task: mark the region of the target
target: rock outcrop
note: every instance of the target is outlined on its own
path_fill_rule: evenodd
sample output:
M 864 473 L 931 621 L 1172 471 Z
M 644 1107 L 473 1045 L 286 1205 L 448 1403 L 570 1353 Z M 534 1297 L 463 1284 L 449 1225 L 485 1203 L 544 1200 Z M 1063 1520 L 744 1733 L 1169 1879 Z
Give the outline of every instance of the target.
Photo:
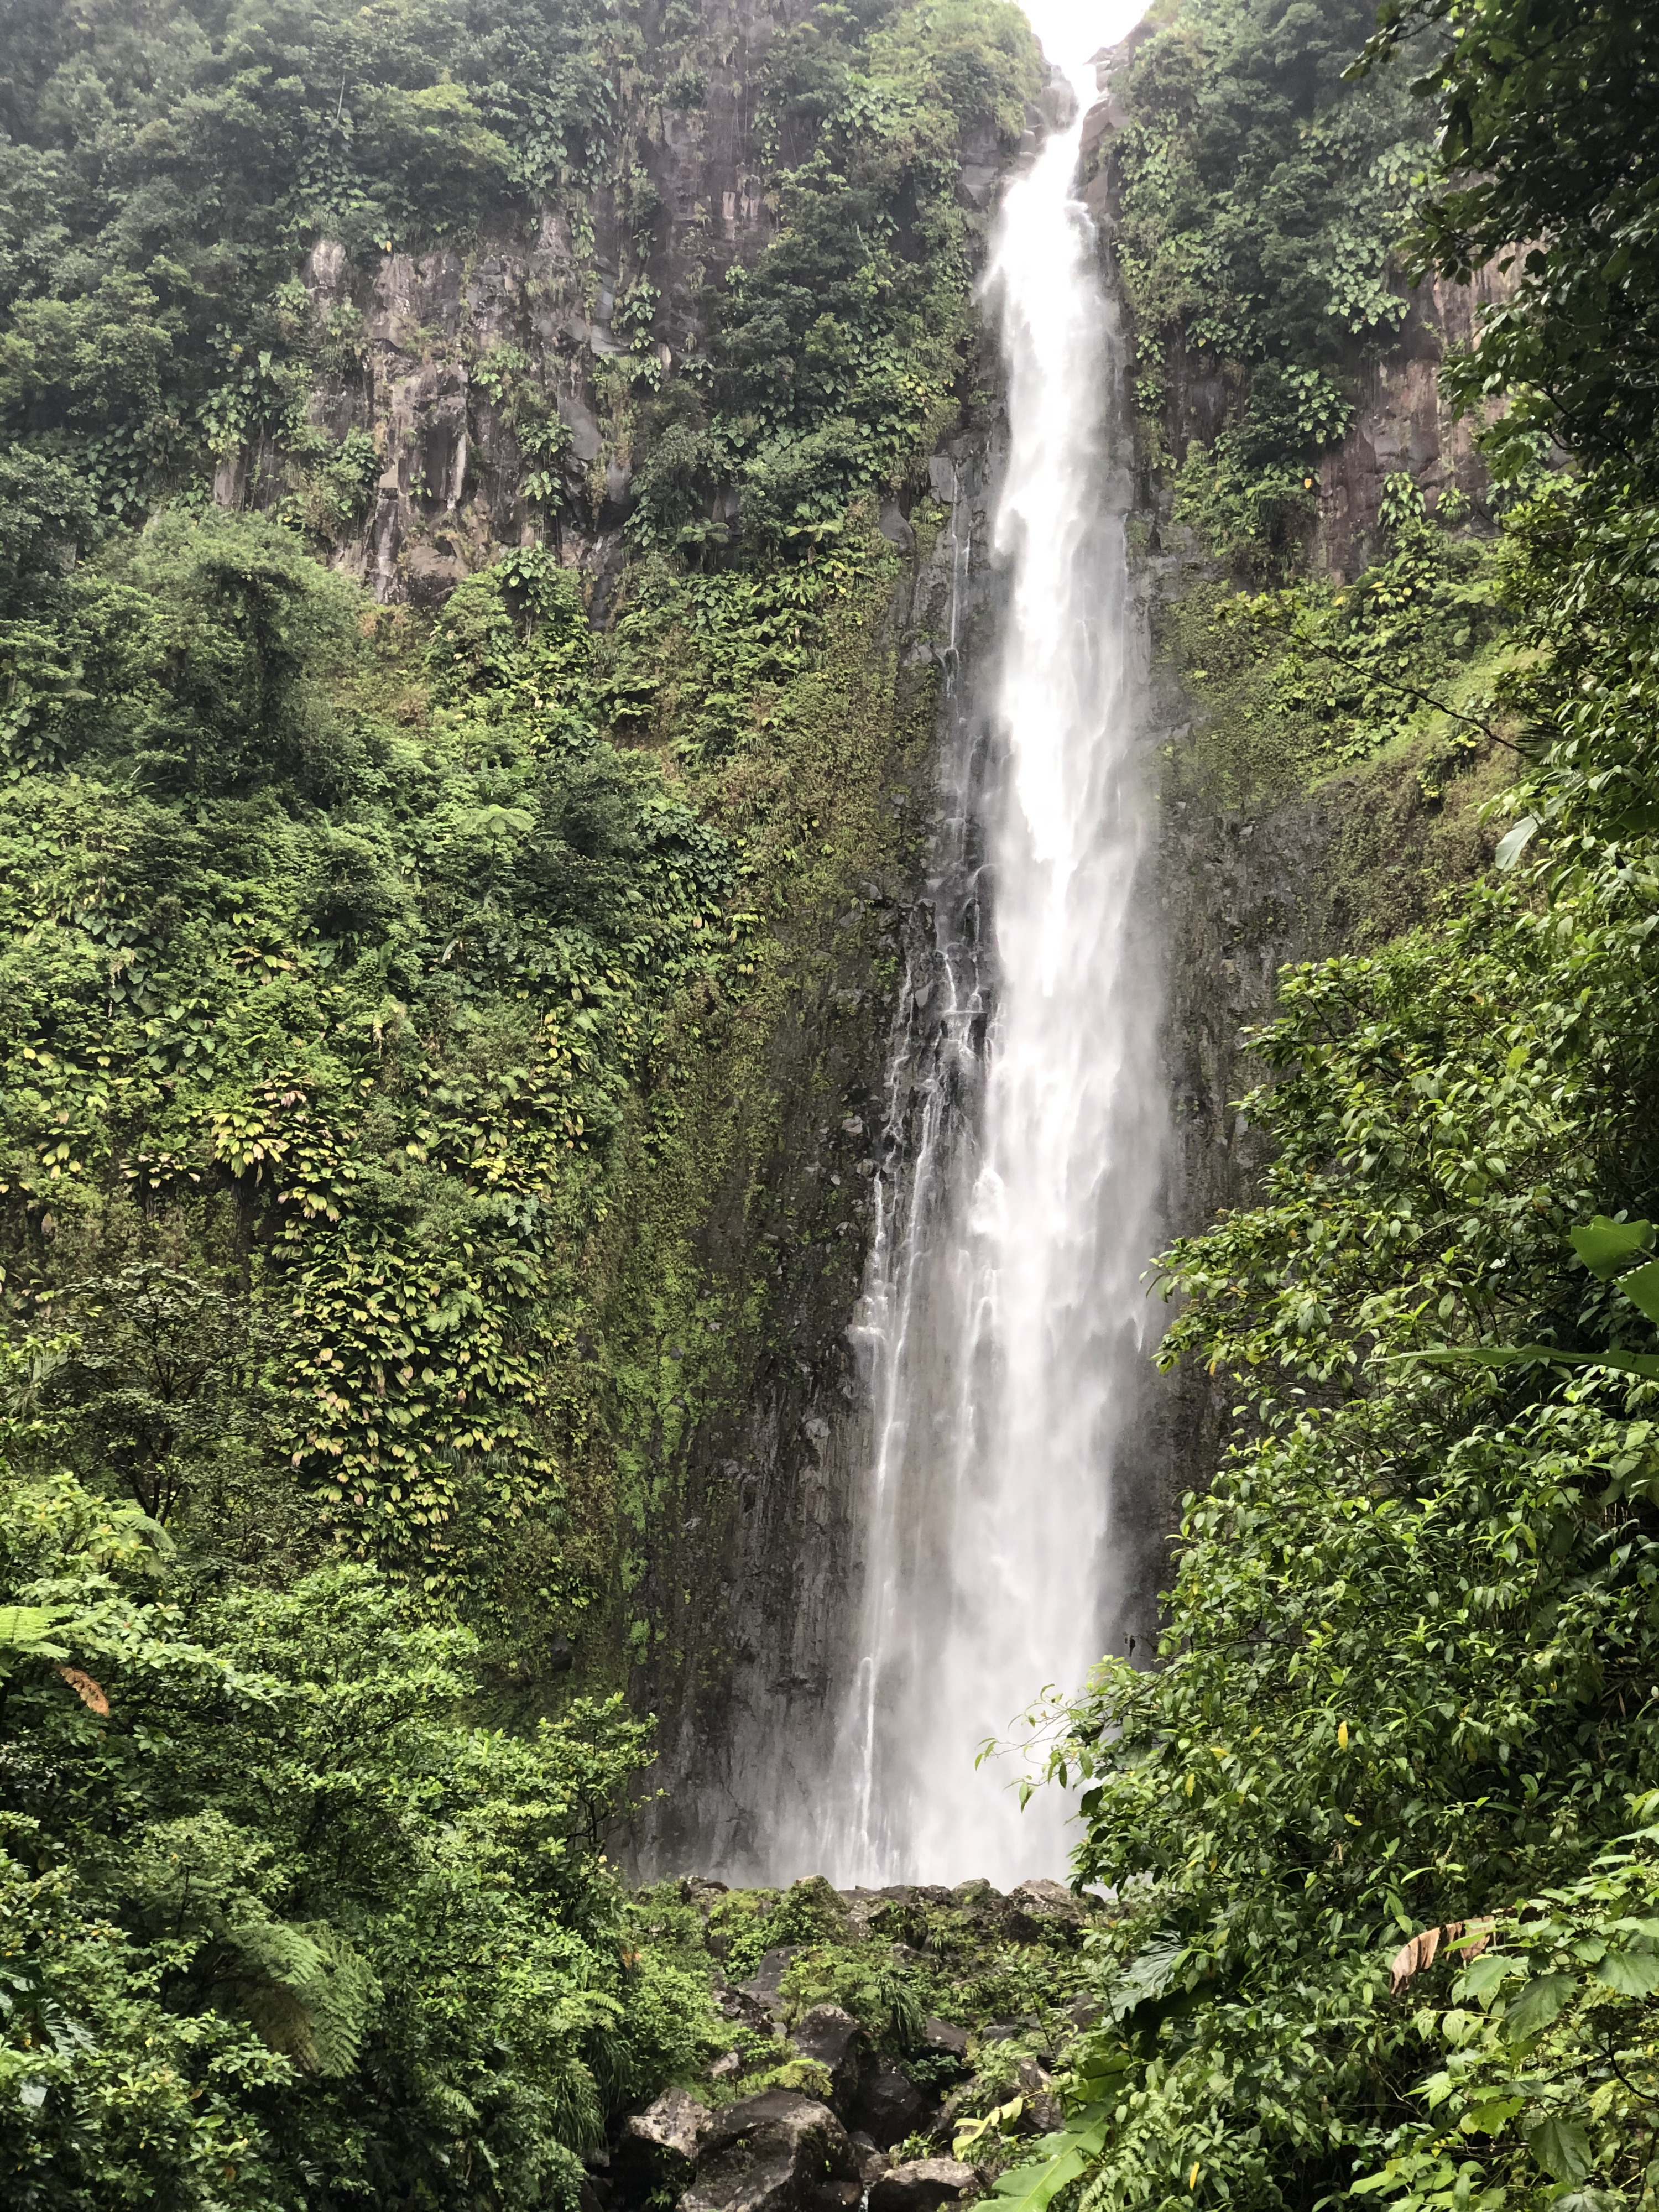
M 854 2206 L 860 2195 L 856 2158 L 841 2122 L 826 2105 L 792 2091 L 770 2090 L 730 2106 L 720 2114 L 703 2138 L 694 2182 L 679 2199 L 679 2212 L 830 2212 L 841 2203 L 836 2185 L 850 2185 Z
M 844 2120 L 857 2102 L 864 2059 L 869 2039 L 866 2030 L 853 2016 L 836 2005 L 820 2005 L 808 2011 L 795 2027 L 789 2039 L 799 2054 L 825 2067 L 831 2080 L 830 2104 Z

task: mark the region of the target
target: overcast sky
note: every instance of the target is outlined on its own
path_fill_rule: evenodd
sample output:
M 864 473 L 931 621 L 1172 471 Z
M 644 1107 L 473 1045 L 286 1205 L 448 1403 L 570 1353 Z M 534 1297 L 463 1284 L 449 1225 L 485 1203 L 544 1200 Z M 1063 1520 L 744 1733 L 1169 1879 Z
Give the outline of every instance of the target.
M 1100 46 L 1114 44 L 1127 33 L 1145 13 L 1149 0 L 1023 0 L 1023 4 L 1050 59 L 1071 72 Z

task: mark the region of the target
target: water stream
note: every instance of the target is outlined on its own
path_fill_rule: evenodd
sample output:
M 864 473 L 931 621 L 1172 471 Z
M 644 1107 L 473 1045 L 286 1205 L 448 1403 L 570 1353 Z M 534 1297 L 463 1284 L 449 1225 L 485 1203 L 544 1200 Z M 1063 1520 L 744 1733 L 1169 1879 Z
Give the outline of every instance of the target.
M 933 884 L 933 941 L 906 981 L 889 1079 L 887 1162 L 877 1179 L 875 1232 L 858 1326 L 872 1438 L 860 1523 L 857 1597 L 832 1766 L 797 1855 L 842 1884 L 1064 1873 L 1067 1806 L 1048 1790 L 1022 1815 L 1006 1759 L 975 1769 L 977 1747 L 1010 1728 L 1048 1686 L 1076 1689 L 1113 1631 L 1115 1498 L 1121 1499 L 1152 1320 L 1141 1277 L 1155 1239 L 1159 1126 L 1153 986 L 1135 901 L 1149 825 L 1137 755 L 1119 349 L 1089 215 L 1074 198 L 1083 109 L 1079 101 L 1006 191 L 992 242 L 984 297 L 998 324 L 1006 374 L 1008 446 L 992 533 L 1005 612 L 989 701 L 959 702 Z

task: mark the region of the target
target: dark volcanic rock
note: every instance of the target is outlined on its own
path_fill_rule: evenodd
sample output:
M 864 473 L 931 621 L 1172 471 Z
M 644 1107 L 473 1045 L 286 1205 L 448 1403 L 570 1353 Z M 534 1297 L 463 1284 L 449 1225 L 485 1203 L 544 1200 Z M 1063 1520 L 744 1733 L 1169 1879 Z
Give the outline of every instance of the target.
M 714 2000 L 720 2013 L 729 2021 L 763 2034 L 777 2034 L 778 2021 L 767 2003 L 749 1992 L 751 1985 L 742 1988 L 718 1979 L 714 1985 Z
M 968 2052 L 969 2035 L 965 2029 L 941 2020 L 929 2017 L 924 2023 L 922 2044 L 928 2051 L 964 2059 Z
M 910 2078 L 886 2058 L 876 2057 L 864 2069 L 852 2115 L 857 2125 L 882 2149 L 889 2148 L 920 2127 L 927 2117 L 929 2106 Z
M 872 2185 L 869 2200 L 870 2212 L 937 2212 L 938 2207 L 979 2192 L 979 2178 L 974 2168 L 953 2159 L 936 2158 L 896 2165 Z
M 1030 1940 L 1047 1927 L 1058 1927 L 1069 1935 L 1080 1934 L 1088 1916 L 1085 1901 L 1056 1881 L 1039 1878 L 1020 1884 L 1008 1897 L 1011 1923 L 1017 1917 L 1030 1933 L 1024 1940 Z
M 799 2021 L 790 2039 L 794 2048 L 804 2057 L 824 2065 L 831 2075 L 830 2103 L 844 2119 L 857 2096 L 866 2034 L 861 2024 L 837 2006 L 825 2004 L 813 2008 Z
M 857 2163 L 860 2181 L 866 2189 L 889 2170 L 890 2161 L 868 2136 L 860 2131 L 854 2131 L 849 2138 Z
M 781 2024 L 787 2010 L 781 1994 L 781 1983 L 797 1953 L 793 1947 L 777 1947 L 763 1954 L 755 1975 L 740 1986 L 744 1994 L 765 2011 L 771 2020 Z
M 739 2101 L 719 2113 L 703 2139 L 694 2183 L 679 2200 L 679 2212 L 808 2212 L 823 2185 L 857 2180 L 856 2161 L 842 2124 L 827 2106 L 789 2090 L 772 2090 Z
M 702 2141 L 712 2122 L 712 2112 L 680 2087 L 670 2087 L 643 2112 L 630 2116 L 623 2124 L 615 2158 L 618 2179 L 637 2189 L 665 2185 L 682 2187 L 690 2180 Z

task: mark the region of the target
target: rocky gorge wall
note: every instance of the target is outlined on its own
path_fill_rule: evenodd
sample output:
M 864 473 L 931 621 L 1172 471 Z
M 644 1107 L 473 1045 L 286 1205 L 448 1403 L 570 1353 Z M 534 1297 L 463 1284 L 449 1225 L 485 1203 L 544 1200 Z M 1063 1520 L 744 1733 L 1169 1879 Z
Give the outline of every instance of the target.
M 1158 901 L 1167 963 L 1165 1048 L 1172 1116 L 1167 1212 L 1171 1234 L 1193 1234 L 1221 1212 L 1249 1203 L 1267 1155 L 1237 1103 L 1261 1077 L 1244 1041 L 1249 1030 L 1271 1018 L 1281 968 L 1369 949 L 1431 918 L 1441 895 L 1487 866 L 1502 830 L 1481 819 L 1481 805 L 1505 779 L 1502 752 L 1490 744 L 1448 774 L 1431 742 L 1389 745 L 1373 758 L 1310 780 L 1267 750 L 1241 749 L 1182 681 L 1175 618 L 1185 597 L 1218 573 L 1193 532 L 1173 521 L 1170 486 L 1152 477 L 1144 482 L 1139 582 L 1152 648 L 1150 737 L 1161 759 Z M 1395 472 L 1411 476 L 1431 512 L 1450 487 L 1480 503 L 1487 481 L 1468 423 L 1451 417 L 1438 388 L 1437 366 L 1498 288 L 1489 275 L 1470 288 L 1431 282 L 1413 290 L 1398 349 L 1355 368 L 1359 398 L 1348 436 L 1322 457 L 1310 562 L 1314 573 L 1350 581 L 1376 552 L 1382 485 Z M 1228 1408 L 1206 1378 L 1183 1373 L 1166 1379 L 1158 1401 L 1158 1436 L 1148 1484 L 1151 1528 L 1173 1528 L 1182 1492 L 1206 1480 L 1221 1446 Z M 1184 362 L 1170 399 L 1181 433 L 1212 435 L 1221 369 Z M 1152 1633 L 1152 1577 L 1162 1565 L 1160 1545 L 1146 1558 L 1140 1617 Z
M 568 564 L 590 573 L 616 565 L 634 459 L 620 392 L 606 388 L 602 363 L 622 352 L 649 352 L 666 375 L 698 344 L 698 294 L 736 261 L 752 259 L 775 232 L 755 129 L 760 71 L 770 39 L 804 12 L 787 0 L 698 0 L 706 66 L 691 105 L 654 100 L 639 72 L 623 73 L 617 137 L 627 155 L 616 176 L 526 219 L 425 252 L 392 252 L 356 262 L 327 238 L 313 246 L 301 272 L 313 318 L 334 344 L 335 373 L 319 380 L 311 405 L 313 422 L 336 440 L 356 429 L 373 440 L 379 466 L 364 503 L 336 528 L 335 566 L 368 583 L 382 601 L 435 605 L 460 579 L 510 548 L 549 533 Z M 294 465 L 263 446 L 243 449 L 221 465 L 214 495 L 227 507 L 270 501 L 294 483 Z M 512 358 L 507 386 L 488 363 Z M 515 408 L 512 381 L 538 404 Z
M 770 767 L 816 856 L 769 937 L 747 1000 L 687 1007 L 678 1026 L 686 1076 L 672 1135 L 629 1128 L 625 1200 L 605 1224 L 591 1261 L 598 1420 L 568 1448 L 577 1514 L 611 1535 L 604 1603 L 505 1670 L 508 1702 L 555 1705 L 570 1686 L 617 1683 L 659 1717 L 661 1755 L 634 1844 L 643 1865 L 757 1865 L 773 1794 L 821 1772 L 834 1624 L 846 1599 L 867 1429 L 848 1333 L 862 1281 L 900 979 L 926 970 L 948 641 L 963 686 L 994 646 L 994 582 L 987 542 L 998 447 L 995 365 L 983 351 L 972 373 L 979 413 L 909 491 L 881 511 L 881 573 L 836 615 L 823 664 L 776 720 Z M 708 66 L 700 105 L 638 100 L 627 167 L 586 198 L 460 243 L 356 261 L 324 239 L 303 267 L 307 309 L 333 348 L 311 404 L 318 429 L 373 448 L 373 482 L 333 526 L 332 560 L 386 604 L 428 610 L 503 550 L 543 538 L 588 580 L 596 624 L 624 567 L 635 455 L 626 391 L 606 363 L 652 356 L 665 376 L 697 349 L 702 286 L 762 249 L 775 228 L 754 119 L 765 49 L 799 9 L 702 0 Z M 1146 747 L 1160 787 L 1155 899 L 1166 965 L 1166 1065 L 1173 1115 L 1164 1218 L 1176 1233 L 1248 1196 L 1261 1154 L 1232 1105 L 1252 1079 L 1240 1032 L 1270 1010 L 1277 969 L 1418 920 L 1439 884 L 1471 873 L 1490 847 L 1474 815 L 1478 775 L 1431 799 L 1409 758 L 1384 759 L 1294 788 L 1224 759 L 1168 648 L 1168 616 L 1216 566 L 1172 517 L 1170 486 L 1149 471 L 1141 483 L 1134 575 L 1148 650 Z M 1434 374 L 1443 348 L 1466 333 L 1480 295 L 1431 286 L 1414 294 L 1397 348 L 1358 367 L 1354 426 L 1322 460 L 1315 566 L 1346 577 L 1374 546 L 1382 481 L 1404 467 L 1433 502 L 1443 485 L 1480 489 L 1466 429 L 1446 418 Z M 1139 1560 L 1131 1633 L 1148 1646 L 1176 1501 L 1212 1464 L 1226 1411 L 1203 1384 L 1182 1376 L 1159 1385 L 1120 1502 L 1120 1528 Z M 1181 356 L 1170 381 L 1169 450 L 1214 436 L 1233 372 L 1212 358 Z M 222 464 L 215 494 L 226 505 L 271 503 L 296 491 L 295 463 L 254 447 Z M 1087 191 L 1110 270 L 1111 57 L 1105 58 Z M 963 145 L 957 198 L 983 228 L 1006 157 L 986 138 Z M 757 1775 L 761 1716 L 791 1771 Z
M 944 650 L 956 577 L 957 465 L 943 453 L 853 535 L 878 523 L 860 580 L 836 600 L 816 664 L 771 705 L 764 770 L 772 811 L 797 823 L 787 908 L 765 912 L 748 991 L 682 1006 L 660 1045 L 675 1095 L 632 1115 L 620 1133 L 616 1203 L 587 1252 L 588 1316 L 577 1352 L 581 1412 L 563 1443 L 573 1523 L 605 1583 L 600 1601 L 501 1661 L 499 1704 L 504 1719 L 555 1708 L 571 1690 L 627 1684 L 632 1703 L 660 1716 L 663 1752 L 634 1846 L 643 1863 L 703 1863 L 735 1847 L 750 1804 L 732 1789 L 732 1759 L 757 1708 L 821 1708 L 827 1620 L 845 1577 L 858 1452 L 848 1332 L 862 1277 L 881 1094 L 905 937 L 919 926 Z M 623 77 L 616 176 L 529 219 L 423 251 L 355 258 L 326 237 L 308 252 L 301 279 L 328 372 L 315 379 L 310 418 L 333 448 L 373 453 L 373 477 L 356 506 L 335 516 L 308 497 L 303 462 L 255 444 L 221 465 L 214 495 L 227 507 L 299 502 L 338 568 L 419 621 L 506 550 L 542 541 L 581 580 L 595 627 L 606 628 L 637 550 L 629 544 L 638 391 L 666 385 L 702 344 L 708 287 L 762 252 L 778 227 L 757 122 L 767 48 L 804 9 L 700 0 L 700 80 L 684 99 Z M 957 202 L 981 234 L 1005 153 L 988 129 L 960 146 Z

